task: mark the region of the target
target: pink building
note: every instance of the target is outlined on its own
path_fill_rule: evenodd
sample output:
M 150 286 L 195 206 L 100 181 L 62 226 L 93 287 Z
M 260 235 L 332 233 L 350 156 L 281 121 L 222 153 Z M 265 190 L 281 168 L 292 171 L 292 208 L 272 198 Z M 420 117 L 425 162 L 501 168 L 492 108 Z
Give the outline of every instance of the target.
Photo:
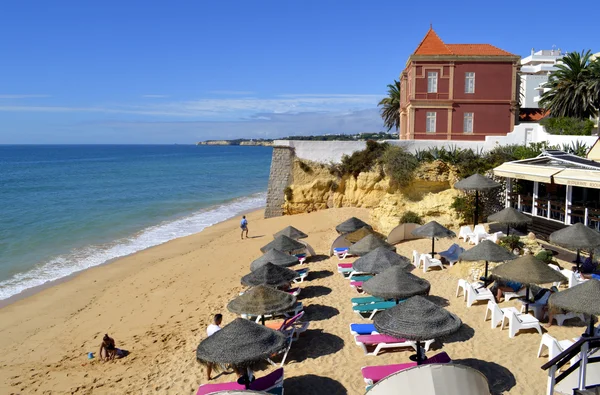
M 409 58 L 400 78 L 401 86 L 401 110 L 400 139 L 484 140 L 486 136 L 505 135 L 513 130 L 517 100 L 517 71 L 520 57 L 488 44 L 445 44 L 431 28 L 415 51 Z

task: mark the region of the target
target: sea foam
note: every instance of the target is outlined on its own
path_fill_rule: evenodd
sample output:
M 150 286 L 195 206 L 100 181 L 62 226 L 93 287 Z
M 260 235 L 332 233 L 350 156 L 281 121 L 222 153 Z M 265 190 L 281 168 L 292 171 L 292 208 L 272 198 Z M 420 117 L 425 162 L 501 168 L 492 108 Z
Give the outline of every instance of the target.
M 159 245 L 174 239 L 190 235 L 201 231 L 207 227 L 235 216 L 243 212 L 265 206 L 266 193 L 260 193 L 204 209 L 186 217 L 164 222 L 147 228 L 129 237 L 119 239 L 109 243 L 98 245 L 91 245 L 87 247 L 74 250 L 67 254 L 54 257 L 37 265 L 31 270 L 13 275 L 10 279 L 0 281 L 0 300 L 6 299 L 33 287 L 40 286 L 48 282 L 57 280 L 88 268 L 100 265 L 113 259 L 125 256 L 153 246 Z

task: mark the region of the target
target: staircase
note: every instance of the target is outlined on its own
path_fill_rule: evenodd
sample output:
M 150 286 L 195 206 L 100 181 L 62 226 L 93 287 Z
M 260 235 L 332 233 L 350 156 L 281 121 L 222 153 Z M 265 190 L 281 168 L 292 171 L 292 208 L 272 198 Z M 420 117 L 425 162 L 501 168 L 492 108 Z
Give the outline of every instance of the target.
M 547 241 L 550 234 L 558 230 L 560 230 L 566 227 L 565 224 L 543 218 L 535 216 L 531 216 L 533 222 L 529 226 L 529 230 L 535 234 L 538 239 L 542 239 Z

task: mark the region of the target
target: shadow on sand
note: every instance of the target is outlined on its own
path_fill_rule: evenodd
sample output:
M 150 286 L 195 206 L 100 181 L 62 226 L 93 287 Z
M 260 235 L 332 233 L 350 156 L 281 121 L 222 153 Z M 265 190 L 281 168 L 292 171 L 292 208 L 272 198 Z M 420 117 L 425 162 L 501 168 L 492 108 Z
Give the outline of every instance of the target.
M 338 336 L 330 333 L 325 332 L 321 329 L 309 329 L 300 336 L 293 344 L 288 357 L 288 361 L 301 362 L 310 359 L 314 359 L 335 353 L 341 350 L 344 346 L 344 340 Z
M 433 295 L 429 295 L 424 297 L 426 298 L 426 299 L 437 305 L 441 307 L 446 307 L 450 305 L 449 300 L 443 297 Z
M 319 271 L 309 271 L 308 278 L 310 280 L 320 279 L 329 277 L 333 275 L 333 272 L 329 270 L 321 270 Z
M 330 378 L 310 374 L 287 378 L 286 378 L 284 383 L 285 395 L 303 395 L 307 394 L 326 395 L 344 395 L 348 393 L 347 389 L 339 382 Z
M 332 292 L 331 288 L 323 286 L 311 285 L 312 286 L 303 287 L 298 299 L 310 298 L 314 298 L 324 296 L 329 294 Z
M 456 333 L 446 336 L 442 339 L 438 339 L 432 344 L 430 348 L 430 352 L 442 349 L 444 345 L 448 343 L 463 342 L 467 341 L 473 338 L 475 333 L 474 329 L 468 325 L 463 322 L 461 327 Z
M 472 358 L 453 360 L 453 363 L 470 367 L 479 371 L 487 378 L 490 390 L 493 395 L 500 395 L 514 387 L 516 384 L 516 380 L 513 374 L 505 367 L 496 363 Z
M 330 258 L 329 256 L 321 254 L 316 254 L 318 255 L 314 255 L 307 258 L 307 262 L 314 263 L 315 263 L 327 260 Z
M 324 305 L 316 304 L 310 304 L 304 308 L 305 316 L 308 321 L 320 321 L 329 319 L 339 314 L 339 310 L 333 307 Z

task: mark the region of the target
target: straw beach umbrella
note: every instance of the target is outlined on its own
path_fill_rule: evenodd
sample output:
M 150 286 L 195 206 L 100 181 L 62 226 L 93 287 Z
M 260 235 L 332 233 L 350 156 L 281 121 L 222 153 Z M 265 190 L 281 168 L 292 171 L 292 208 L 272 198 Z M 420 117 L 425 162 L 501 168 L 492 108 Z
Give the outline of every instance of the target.
M 484 240 L 474 247 L 460 254 L 459 259 L 466 261 L 485 261 L 485 265 L 484 286 L 487 286 L 488 282 L 488 262 L 501 262 L 513 260 L 517 257 L 504 248 L 489 240 Z
M 336 231 L 340 234 L 344 234 L 353 232 L 361 228 L 366 227 L 372 229 L 372 227 L 363 221 L 355 217 L 352 217 L 347 220 L 343 222 L 336 226 Z
M 479 195 L 479 191 L 488 191 L 500 187 L 501 185 L 491 179 L 480 174 L 475 174 L 471 176 L 459 181 L 455 183 L 454 188 L 462 190 L 474 190 L 475 192 L 474 224 L 474 225 L 478 225 L 478 217 Z
M 510 262 L 504 263 L 491 270 L 493 275 L 501 279 L 522 283 L 526 285 L 526 295 L 525 299 L 526 307 L 526 312 L 528 312 L 529 292 L 529 288 L 531 284 L 544 284 L 556 282 L 562 282 L 568 280 L 565 276 L 550 267 L 545 263 L 531 255 L 524 255 Z
M 455 233 L 435 221 L 431 221 L 426 224 L 419 227 L 412 231 L 412 234 L 415 236 L 432 239 L 432 246 L 431 257 L 433 258 L 435 254 L 435 250 L 434 245 L 436 238 L 451 238 L 456 237 Z
M 402 338 L 416 342 L 417 354 L 410 358 L 414 360 L 420 365 L 426 358 L 421 351 L 421 342 L 431 339 L 438 339 L 456 332 L 460 329 L 462 322 L 458 317 L 421 296 L 413 296 L 402 303 L 376 314 L 374 321 L 374 325 L 378 332 L 384 334 L 398 338 Z
M 427 295 L 432 287 L 428 281 L 410 273 L 401 267 L 397 266 L 391 267 L 364 282 L 362 287 L 365 292 L 371 295 L 385 299 L 395 299 L 397 304 L 399 300 L 407 299 L 412 296 L 419 295 Z
M 287 254 L 275 249 L 271 249 L 262 256 L 252 262 L 250 268 L 252 272 L 268 263 L 271 263 L 278 266 L 286 267 L 293 266 L 299 263 L 298 258 L 292 255 Z
M 580 249 L 590 249 L 592 250 L 600 246 L 600 232 L 594 230 L 581 223 L 576 223 L 565 228 L 554 232 L 549 237 L 549 241 L 554 244 L 568 248 L 577 249 L 577 254 L 576 263 L 579 270 L 580 258 Z
M 271 263 L 268 263 L 242 277 L 241 282 L 243 285 L 250 286 L 266 285 L 267 286 L 276 287 L 288 284 L 299 276 L 296 271 L 283 267 L 275 265 Z
M 261 285 L 253 288 L 232 300 L 227 306 L 228 310 L 237 314 L 247 314 L 255 316 L 261 316 L 264 325 L 264 314 L 277 314 L 286 312 L 291 310 L 296 303 L 296 297 L 285 292 L 279 291 L 269 287 Z
M 285 347 L 286 339 L 284 334 L 242 318 L 238 318 L 201 342 L 198 346 L 196 352 L 197 360 L 203 364 L 213 364 L 217 367 L 221 365 L 231 365 L 237 368 L 246 368 L 271 356 Z
M 548 301 L 550 306 L 577 313 L 581 313 L 590 315 L 590 322 L 587 331 L 585 335 L 592 336 L 594 331 L 593 326 L 593 316 L 600 316 L 600 305 L 598 302 L 600 299 L 600 281 L 593 279 L 589 280 L 563 291 L 552 294 Z
M 274 234 L 274 238 L 278 237 L 276 236 L 284 235 L 295 240 L 304 238 L 308 237 L 308 235 L 296 228 L 292 226 L 289 226 Z
M 346 240 L 352 243 L 355 243 L 359 241 L 363 238 L 373 233 L 373 232 L 370 228 L 364 227 L 357 230 L 346 235 Z
M 508 207 L 496 213 L 489 216 L 488 219 L 489 222 L 495 222 L 507 225 L 507 235 L 511 234 L 510 233 L 510 226 L 522 225 L 532 223 L 532 218 L 515 209 L 511 207 Z
M 354 270 L 366 273 L 372 273 L 377 274 L 391 267 L 397 266 L 408 271 L 414 269 L 414 267 L 409 259 L 392 251 L 385 247 L 381 246 L 369 252 L 355 261 L 352 266 Z
M 379 247 L 383 247 L 390 250 L 395 251 L 396 249 L 395 247 L 382 240 L 382 239 L 372 234 L 370 234 L 354 244 L 349 247 L 348 252 L 351 255 L 356 255 L 361 256 L 366 254 L 374 250 Z
M 306 248 L 306 246 L 298 241 L 284 235 L 279 235 L 272 241 L 266 245 L 261 248 L 261 252 L 265 253 L 272 249 L 278 250 L 282 252 L 287 252 L 289 253 L 295 251 L 302 250 Z

